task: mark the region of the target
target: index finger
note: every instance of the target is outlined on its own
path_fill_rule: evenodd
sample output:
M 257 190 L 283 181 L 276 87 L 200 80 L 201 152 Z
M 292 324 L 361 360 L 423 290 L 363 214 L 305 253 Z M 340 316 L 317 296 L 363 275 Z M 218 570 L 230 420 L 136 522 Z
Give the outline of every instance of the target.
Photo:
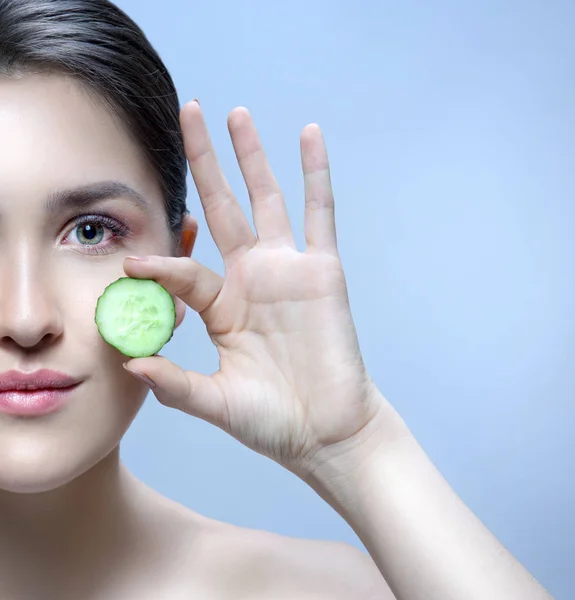
M 217 297 L 223 285 L 223 277 L 191 258 L 187 257 L 178 257 L 152 255 L 139 257 L 127 256 L 123 267 L 129 277 L 153 279 L 171 293 L 178 297 L 196 312 L 201 313 L 211 306 Z
M 191 101 L 183 107 L 180 116 L 180 121 L 184 137 L 184 145 L 190 168 L 203 208 L 210 232 L 224 260 L 241 247 L 248 249 L 255 245 L 256 238 L 220 167 L 198 101 Z

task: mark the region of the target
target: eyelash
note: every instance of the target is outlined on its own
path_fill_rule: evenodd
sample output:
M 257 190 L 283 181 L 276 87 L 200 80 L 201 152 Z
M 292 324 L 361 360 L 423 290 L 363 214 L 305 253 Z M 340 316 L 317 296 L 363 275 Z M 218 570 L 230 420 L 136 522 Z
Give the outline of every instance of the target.
M 107 254 L 120 243 L 122 239 L 126 239 L 130 235 L 131 231 L 126 225 L 114 218 L 106 215 L 98 214 L 100 215 L 82 215 L 76 218 L 66 237 L 66 240 L 74 230 L 83 225 L 89 224 L 102 225 L 114 235 L 111 239 L 104 243 L 94 245 L 82 244 L 74 244 L 82 247 L 82 252 L 89 254 Z

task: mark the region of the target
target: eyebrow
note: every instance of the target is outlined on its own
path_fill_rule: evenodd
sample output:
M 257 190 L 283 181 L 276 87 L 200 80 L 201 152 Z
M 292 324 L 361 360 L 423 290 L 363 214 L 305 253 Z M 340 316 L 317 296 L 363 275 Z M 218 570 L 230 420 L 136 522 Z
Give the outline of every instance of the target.
M 149 201 L 141 194 L 129 186 L 121 182 L 111 180 L 97 182 L 73 188 L 63 189 L 51 192 L 46 199 L 45 206 L 46 211 L 51 214 L 56 214 L 65 209 L 79 209 L 86 208 L 100 201 L 112 198 L 120 197 L 124 197 L 143 209 L 149 208 Z

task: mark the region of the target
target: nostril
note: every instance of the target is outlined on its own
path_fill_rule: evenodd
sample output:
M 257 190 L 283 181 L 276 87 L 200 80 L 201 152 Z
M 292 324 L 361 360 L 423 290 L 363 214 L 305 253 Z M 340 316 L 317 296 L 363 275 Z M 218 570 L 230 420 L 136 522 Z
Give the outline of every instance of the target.
M 0 339 L 0 345 L 7 350 L 15 352 L 17 351 L 21 352 L 24 351 L 30 353 L 39 352 L 56 343 L 60 335 L 52 333 L 41 334 L 37 334 L 32 331 L 28 331 L 25 335 L 18 332 L 13 332 L 3 335 Z

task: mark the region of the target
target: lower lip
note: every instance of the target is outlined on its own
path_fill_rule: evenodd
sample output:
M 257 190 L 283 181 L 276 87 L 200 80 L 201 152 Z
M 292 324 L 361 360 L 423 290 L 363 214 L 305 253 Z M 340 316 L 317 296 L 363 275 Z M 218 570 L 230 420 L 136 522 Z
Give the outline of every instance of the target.
M 74 385 L 66 388 L 57 388 L 38 390 L 16 391 L 4 391 L 0 392 L 0 411 L 9 414 L 23 416 L 40 416 L 52 413 L 60 409 L 70 397 L 72 392 L 78 385 Z

